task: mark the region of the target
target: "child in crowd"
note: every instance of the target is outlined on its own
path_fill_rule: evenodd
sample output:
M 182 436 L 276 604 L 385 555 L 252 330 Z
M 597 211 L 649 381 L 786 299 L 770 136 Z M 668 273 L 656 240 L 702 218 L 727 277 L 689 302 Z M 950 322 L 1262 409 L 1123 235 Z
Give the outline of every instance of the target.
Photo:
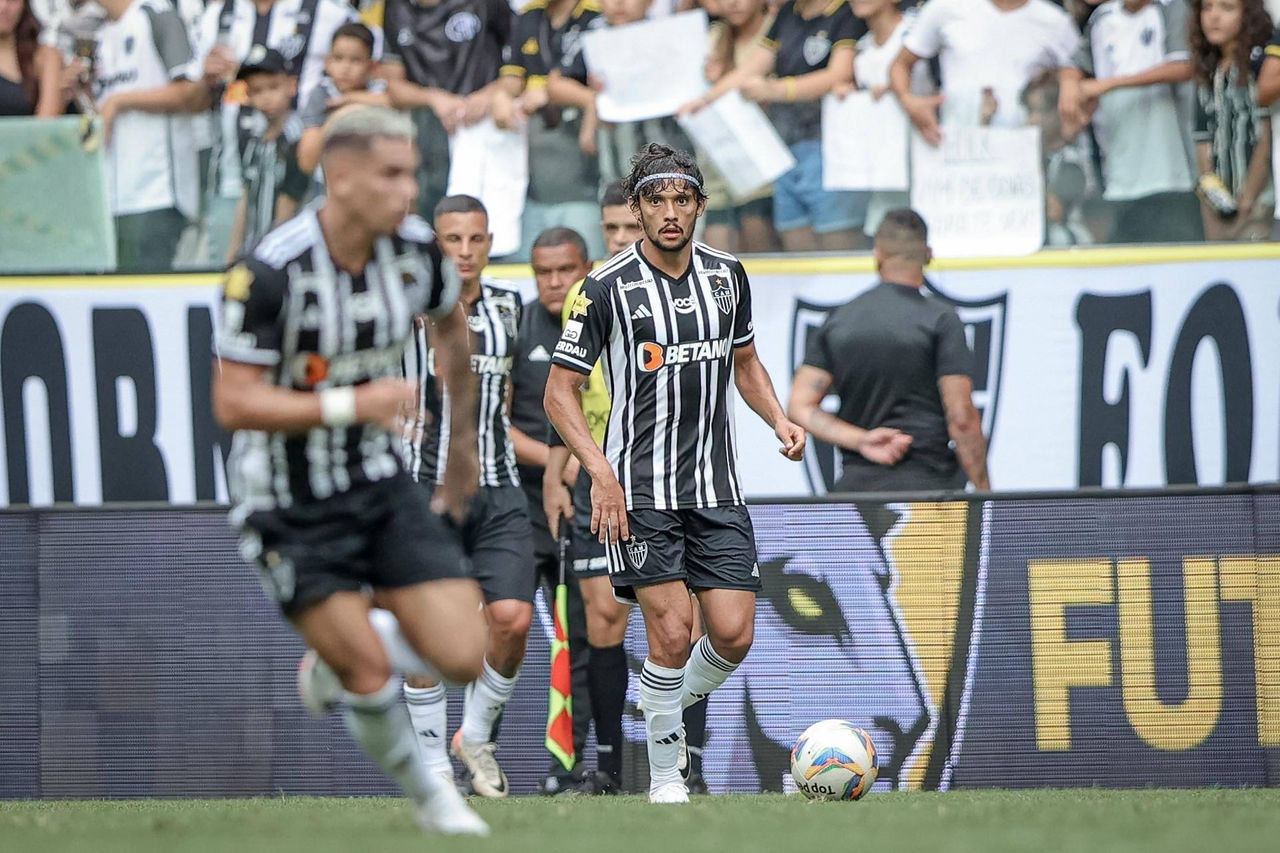
M 1206 238 L 1212 241 L 1255 241 L 1269 238 L 1275 202 L 1271 182 L 1271 121 L 1269 112 L 1258 104 L 1257 78 L 1272 25 L 1263 0 L 1194 0 L 1190 39 L 1197 86 L 1197 107 L 1194 132 L 1200 176 L 1198 186 Z
M 1056 70 L 1049 70 L 1035 77 L 1021 93 L 1021 102 L 1027 113 L 1028 124 L 1041 130 L 1042 171 L 1045 183 L 1046 226 L 1045 245 L 1049 247 L 1066 247 L 1096 243 L 1095 233 L 1108 233 L 1105 205 L 1100 203 L 1099 184 L 1087 133 L 1080 133 L 1071 141 L 1065 137 L 1057 107 L 1060 96 Z
M 335 31 L 324 65 L 325 75 L 300 108 L 299 115 L 304 129 L 297 150 L 298 164 L 304 173 L 313 174 L 318 164 L 322 138 L 321 125 L 332 110 L 349 103 L 360 103 L 390 106 L 386 80 L 373 78 L 375 40 L 373 32 L 364 24 L 352 22 L 343 25 Z
M 255 45 L 236 76 L 247 85 L 249 104 L 255 112 L 241 116 L 239 141 L 244 191 L 239 201 L 226 259 L 228 264 L 251 250 L 271 228 L 294 215 L 309 185 L 309 178 L 299 169 L 295 149 L 302 132 L 301 122 L 291 108 L 298 82 L 283 55 L 274 49 Z

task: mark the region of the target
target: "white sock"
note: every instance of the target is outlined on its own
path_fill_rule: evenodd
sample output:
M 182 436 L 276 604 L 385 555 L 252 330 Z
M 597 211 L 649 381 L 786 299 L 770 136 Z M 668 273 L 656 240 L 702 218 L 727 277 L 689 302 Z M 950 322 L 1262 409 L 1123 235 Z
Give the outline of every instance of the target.
M 447 750 L 447 696 L 445 687 L 441 684 L 426 688 L 414 688 L 406 684 L 403 689 L 406 704 L 413 726 L 422 759 L 428 770 L 435 771 L 445 770 L 453 773 Z
M 369 621 L 377 634 L 388 656 L 393 670 L 406 675 L 426 677 L 438 682 L 443 680 L 438 671 L 431 665 L 422 659 L 412 647 L 402 633 L 395 615 L 386 610 L 374 608 L 369 611 Z
M 663 785 L 683 781 L 678 768 L 679 756 L 679 741 L 683 734 L 682 709 L 681 699 L 683 691 L 684 670 L 659 666 L 646 658 L 640 675 L 639 694 L 644 711 L 647 739 L 647 748 L 650 770 L 650 791 Z
M 513 693 L 519 673 L 509 678 L 497 673 L 486 659 L 483 663 L 482 673 L 478 679 L 467 686 L 461 730 L 463 740 L 473 743 L 484 743 L 492 740 L 492 731 L 498 716 Z
M 707 696 L 724 682 L 736 669 L 738 664 L 732 663 L 720 656 L 713 648 L 708 638 L 705 634 L 694 645 L 683 671 L 684 675 L 682 705 L 686 708 Z
M 375 693 L 366 695 L 346 693 L 344 699 L 343 718 L 349 732 L 366 753 L 377 763 L 408 797 L 419 803 L 424 802 L 438 786 L 430 779 L 415 742 L 412 724 L 404 705 L 400 700 L 400 680 L 394 677 Z

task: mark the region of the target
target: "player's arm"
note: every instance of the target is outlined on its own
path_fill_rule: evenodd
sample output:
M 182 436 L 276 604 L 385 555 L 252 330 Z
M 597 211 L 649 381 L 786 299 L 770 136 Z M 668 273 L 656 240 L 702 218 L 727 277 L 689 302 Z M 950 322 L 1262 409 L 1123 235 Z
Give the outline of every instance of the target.
M 758 356 L 753 341 L 734 348 L 734 369 L 736 386 L 744 401 L 772 428 L 782 444 L 779 452 L 796 462 L 803 457 L 805 442 L 804 430 L 788 418 L 777 397 L 766 369 Z
M 821 403 L 832 387 L 834 377 L 827 370 L 804 363 L 796 372 L 791 387 L 788 408 L 790 418 L 818 439 L 838 447 L 856 452 L 872 462 L 883 465 L 892 465 L 900 461 L 911 445 L 912 437 L 890 427 L 880 427 L 869 430 L 864 429 L 822 409 Z
M 590 529 L 599 536 L 600 541 L 613 542 L 630 538 L 624 494 L 605 455 L 594 441 L 581 402 L 582 373 L 558 364 L 552 364 L 544 396 L 544 405 L 550 421 L 569 449 L 592 478 L 593 511 Z
M 220 425 L 227 430 L 255 430 L 272 432 L 299 433 L 318 427 L 346 426 L 357 423 L 373 423 L 392 428 L 402 405 L 413 402 L 413 384 L 403 379 L 381 379 L 355 386 L 343 386 L 314 392 L 289 389 L 271 384 L 268 380 L 269 367 L 219 358 L 214 365 L 212 394 L 214 413 Z
M 571 518 L 574 512 L 572 494 L 565 477 L 572 455 L 566 445 L 548 446 L 547 461 L 545 468 L 543 482 L 543 508 L 553 537 L 559 537 L 559 525 L 562 518 Z
M 972 401 L 972 381 L 968 375 L 945 375 L 938 378 L 938 385 L 945 412 L 949 435 L 955 443 L 956 454 L 962 468 L 976 489 L 983 491 L 991 490 L 987 467 L 987 443 L 981 428 L 981 419 Z
M 513 425 L 510 429 L 510 435 L 515 451 L 517 461 L 521 464 L 545 468 L 547 467 L 549 445 L 532 437 Z
M 433 497 L 433 508 L 440 514 L 447 513 L 460 520 L 465 517 L 467 504 L 478 487 L 479 479 L 477 404 L 477 381 L 470 365 L 471 345 L 464 311 L 460 302 L 456 302 L 451 310 L 439 316 L 421 318 L 431 324 L 431 338 L 435 343 L 436 369 L 449 393 L 450 409 L 450 441 L 443 482 Z

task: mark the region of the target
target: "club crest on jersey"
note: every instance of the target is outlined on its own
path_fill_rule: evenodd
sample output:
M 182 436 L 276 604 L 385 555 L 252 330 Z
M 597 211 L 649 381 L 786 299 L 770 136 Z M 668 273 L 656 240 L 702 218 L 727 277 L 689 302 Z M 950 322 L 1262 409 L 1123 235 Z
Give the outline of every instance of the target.
M 486 324 L 484 318 L 478 315 L 472 315 L 467 317 L 467 324 L 470 330 L 476 333 L 481 333 L 484 331 Z
M 924 292 L 953 306 L 959 315 L 973 349 L 975 368 L 973 400 L 981 416 L 983 432 L 991 443 L 996 439 L 993 433 L 1001 383 L 1007 294 L 1003 293 L 986 300 L 965 301 L 948 296 L 927 280 Z M 805 473 L 813 494 L 827 494 L 843 474 L 839 449 L 825 442 L 813 440 L 808 443 L 804 458 Z M 791 364 L 793 371 L 803 363 L 810 336 L 822 326 L 830 314 L 841 305 L 819 304 L 797 298 L 794 308 L 791 342 Z
M 824 30 L 805 39 L 802 49 L 803 57 L 808 65 L 815 66 L 822 62 L 829 54 L 831 47 L 831 43 Z
M 733 308 L 733 293 L 725 276 L 719 274 L 710 276 L 709 280 L 712 286 L 712 295 L 722 313 L 729 314 Z
M 633 538 L 626 543 L 626 549 L 629 561 L 636 569 L 640 569 L 646 562 L 649 550 L 647 542 Z
M 579 292 L 574 301 L 571 307 L 571 317 L 585 317 L 592 302 L 584 293 Z

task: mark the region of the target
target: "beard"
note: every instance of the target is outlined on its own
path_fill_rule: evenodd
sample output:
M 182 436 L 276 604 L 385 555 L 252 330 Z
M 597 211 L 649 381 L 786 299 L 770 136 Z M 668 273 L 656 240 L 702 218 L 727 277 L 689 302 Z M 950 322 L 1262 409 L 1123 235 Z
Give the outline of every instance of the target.
M 644 228 L 645 235 L 648 241 L 661 251 L 669 253 L 677 253 L 683 250 L 692 240 L 692 231 L 685 232 L 683 229 L 679 238 L 665 238 L 661 233 L 663 225 L 652 229 L 646 224 Z

